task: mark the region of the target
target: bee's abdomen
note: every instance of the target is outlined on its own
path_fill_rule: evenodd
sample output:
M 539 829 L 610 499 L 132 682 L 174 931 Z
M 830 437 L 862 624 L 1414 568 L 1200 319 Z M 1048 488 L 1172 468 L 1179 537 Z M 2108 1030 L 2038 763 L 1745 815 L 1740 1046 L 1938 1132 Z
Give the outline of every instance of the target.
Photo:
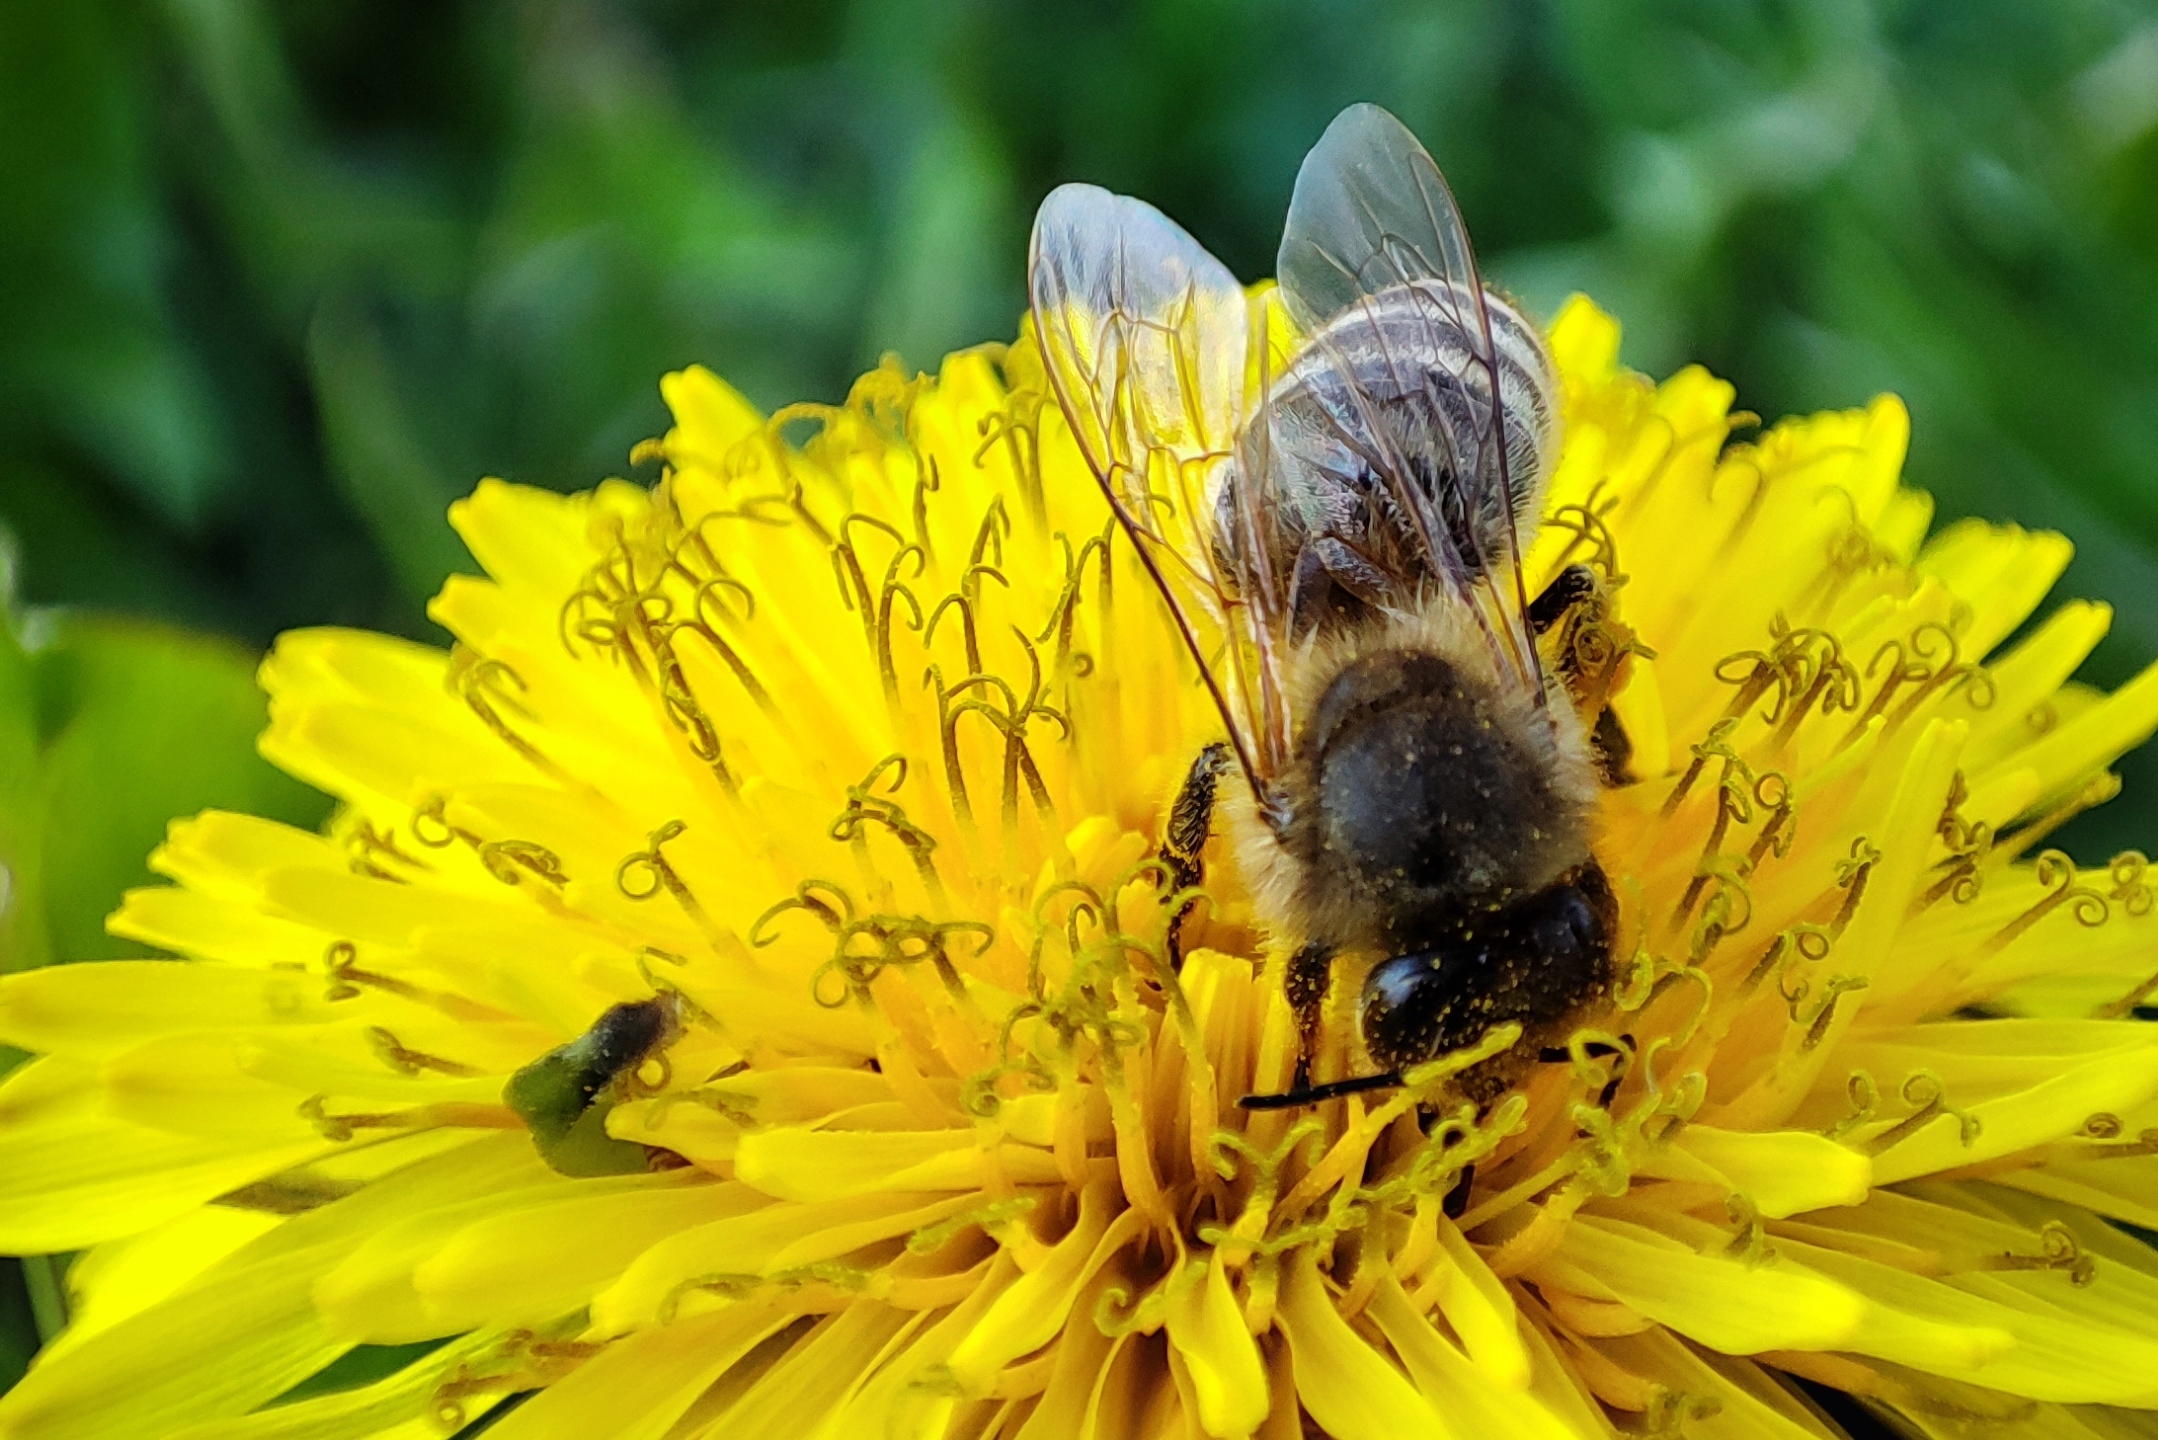
M 1225 555 L 1273 566 L 1276 592 L 1290 597 L 1293 622 L 1300 633 L 1375 607 L 1403 607 L 1436 578 L 1466 582 L 1500 566 L 1533 533 L 1544 481 L 1557 443 L 1557 391 L 1550 362 L 1533 328 L 1505 301 L 1488 296 L 1493 366 L 1485 368 L 1482 335 L 1464 329 L 1474 311 L 1459 289 L 1432 281 L 1381 293 L 1343 311 L 1315 336 L 1269 397 L 1262 423 L 1249 426 L 1217 501 L 1216 523 Z M 1247 502 L 1265 511 L 1271 531 L 1262 546 L 1246 535 L 1239 507 Z

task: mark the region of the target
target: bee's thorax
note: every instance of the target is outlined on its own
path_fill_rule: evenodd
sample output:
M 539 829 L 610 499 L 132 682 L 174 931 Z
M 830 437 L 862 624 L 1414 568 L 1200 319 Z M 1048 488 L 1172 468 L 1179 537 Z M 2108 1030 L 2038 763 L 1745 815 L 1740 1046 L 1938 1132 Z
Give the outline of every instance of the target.
M 1241 854 L 1265 918 L 1281 931 L 1341 949 L 1391 953 L 1432 946 L 1475 920 L 1552 884 L 1588 859 L 1597 782 L 1578 721 L 1562 700 L 1542 705 L 1522 681 L 1497 676 L 1482 646 L 1443 625 L 1444 609 L 1371 626 L 1309 646 L 1296 666 L 1305 702 L 1291 760 L 1241 826 Z

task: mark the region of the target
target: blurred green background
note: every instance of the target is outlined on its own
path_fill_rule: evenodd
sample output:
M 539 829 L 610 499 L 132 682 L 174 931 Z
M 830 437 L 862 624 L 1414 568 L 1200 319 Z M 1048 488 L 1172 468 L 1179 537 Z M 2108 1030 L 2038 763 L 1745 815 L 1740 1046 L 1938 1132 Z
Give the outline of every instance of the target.
M 98 924 L 172 814 L 224 803 L 312 823 L 322 802 L 253 759 L 252 658 L 280 628 L 336 621 L 428 635 L 422 603 L 464 558 L 442 512 L 482 474 L 571 489 L 623 469 L 630 444 L 665 428 L 656 378 L 694 359 L 722 371 L 762 404 L 833 398 L 884 350 L 926 367 L 947 349 L 1012 333 L 1031 209 L 1053 183 L 1083 177 L 1157 201 L 1248 279 L 1266 273 L 1297 160 L 1342 104 L 1376 99 L 1422 134 L 1453 182 L 1490 272 L 1542 311 L 1581 287 L 1626 321 L 1628 361 L 1656 373 L 1695 359 L 1738 381 L 1743 403 L 1769 416 L 1901 392 L 1916 418 L 1909 473 L 1942 511 L 2067 529 L 2081 549 L 2064 591 L 2113 600 L 2121 614 L 2085 678 L 2115 684 L 2158 652 L 2158 3 L 2024 0 L 1490 0 L 1486 3 L 926 0 L 623 0 L 11 0 L 0 8 L 0 522 L 14 538 L 15 625 L 0 641 L 0 967 L 117 952 Z M 2152 839 L 2158 770 L 2133 759 L 2124 798 L 2075 824 L 2066 842 L 2085 861 Z M 0 1334 L 24 1334 L 32 1295 L 0 1284 Z

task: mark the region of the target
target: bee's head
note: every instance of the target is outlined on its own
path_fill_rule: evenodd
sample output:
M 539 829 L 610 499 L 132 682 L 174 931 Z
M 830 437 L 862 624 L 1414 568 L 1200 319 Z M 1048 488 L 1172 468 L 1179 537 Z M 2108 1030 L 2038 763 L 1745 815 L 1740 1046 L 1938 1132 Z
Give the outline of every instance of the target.
M 1433 945 L 1519 897 L 1536 892 L 1587 858 L 1587 813 L 1544 711 L 1435 653 L 1388 650 L 1364 655 L 1346 665 L 1326 687 L 1300 738 L 1296 769 L 1300 794 L 1283 845 L 1303 864 L 1306 907 L 1333 931 L 1332 943 L 1405 950 Z

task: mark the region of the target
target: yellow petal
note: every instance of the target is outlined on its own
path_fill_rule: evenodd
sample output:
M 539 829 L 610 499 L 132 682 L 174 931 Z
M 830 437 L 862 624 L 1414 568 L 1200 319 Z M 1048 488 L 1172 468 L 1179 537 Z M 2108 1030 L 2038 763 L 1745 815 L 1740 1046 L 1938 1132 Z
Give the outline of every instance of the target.
M 722 1174 L 728 1173 L 744 1129 L 739 1123 L 716 1111 L 695 1104 L 667 1103 L 669 1096 L 652 1100 L 619 1105 L 606 1116 L 605 1129 L 610 1136 L 669 1149 L 698 1165 Z
M 1416 1310 L 1391 1276 L 1381 1280 L 1371 1299 L 1369 1312 L 1407 1368 L 1418 1388 L 1434 1408 L 1457 1419 L 1457 1428 L 1465 1437 L 1503 1436 L 1510 1440 L 1579 1440 L 1579 1433 L 1521 1388 L 1502 1386 L 1443 1337 Z
M 1753 1202 L 1761 1216 L 1779 1218 L 1827 1206 L 1853 1205 L 1865 1200 L 1873 1182 L 1873 1165 L 1866 1156 L 1811 1131 L 1741 1132 L 1692 1123 L 1681 1130 L 1674 1143 L 1675 1148 L 1705 1163 Z
M 1586 296 L 1578 293 L 1569 296 L 1552 319 L 1547 339 L 1556 369 L 1569 383 L 1585 386 L 1608 382 L 1617 367 L 1620 338 L 1620 323 Z
M 992 1374 L 1010 1360 L 1038 1349 L 1063 1327 L 1079 1290 L 1107 1257 L 1098 1251 L 1110 1221 L 1110 1198 L 1107 1186 L 1097 1183 L 1083 1192 L 1078 1220 L 1035 1269 L 1019 1277 L 985 1313 L 980 1324 L 954 1347 L 948 1361 L 953 1375 L 968 1393 L 983 1393 Z
M 489 1333 L 443 1346 L 387 1378 L 352 1389 L 277 1405 L 242 1417 L 213 1420 L 162 1435 L 160 1440 L 440 1440 L 445 1427 L 437 1412 L 436 1392 L 465 1363 L 477 1360 L 500 1343 L 500 1337 Z M 476 1418 L 482 1409 L 504 1397 L 483 1391 L 461 1398 L 462 1413 Z
M 143 1039 L 191 1029 L 321 1024 L 342 1018 L 325 998 L 323 977 L 292 970 L 245 969 L 164 961 L 112 961 L 46 967 L 0 979 L 0 1041 L 42 1053 L 102 1058 L 122 1052 Z
M 603 1436 L 610 1440 L 660 1440 L 713 1380 L 764 1339 L 790 1322 L 795 1314 L 776 1302 L 751 1301 L 618 1340 L 490 1429 L 494 1440 L 559 1440 L 563 1437 Z
M 645 1251 L 592 1304 L 592 1325 L 599 1334 L 618 1334 L 656 1321 L 669 1296 L 685 1283 L 709 1275 L 755 1275 L 780 1265 L 795 1266 L 836 1259 L 862 1247 L 933 1225 L 981 1202 L 977 1192 L 923 1204 L 919 1195 L 875 1192 L 849 1198 L 803 1204 L 780 1202 L 749 1213 L 683 1230 Z
M 1654 1330 L 1636 1336 L 1604 1338 L 1594 1342 L 1598 1350 L 1634 1374 L 1664 1387 L 1690 1415 L 1680 1423 L 1682 1432 L 1739 1440 L 1837 1440 L 1840 1432 L 1828 1427 L 1756 1365 L 1691 1349 L 1666 1331 Z
M 46 1346 L 48 1357 L 170 1296 L 202 1272 L 282 1222 L 276 1214 L 208 1204 L 185 1213 L 145 1233 L 95 1247 L 81 1255 L 68 1269 L 67 1282 L 72 1303 L 67 1328 Z
M 1271 1400 L 1264 1363 L 1228 1283 L 1218 1249 L 1198 1265 L 1201 1273 L 1173 1292 L 1166 1316 L 1167 1333 L 1186 1369 L 1202 1425 L 1211 1437 L 1245 1437 L 1256 1431 L 1269 1414 Z
M 1307 1249 L 1287 1259 L 1278 1320 L 1289 1340 L 1298 1397 L 1315 1421 L 1336 1440 L 1397 1440 L 1406 1435 L 1449 1437 L 1459 1434 L 1393 1364 L 1343 1320 Z
M 1671 762 L 1671 739 L 1653 659 L 1636 655 L 1629 662 L 1630 675 L 1624 687 L 1612 697 L 1612 705 L 1622 728 L 1633 749 L 1628 769 L 1639 779 L 1650 780 L 1669 773 Z
M 454 1333 L 470 1323 L 460 1316 L 437 1313 L 419 1287 L 419 1269 L 468 1229 L 527 1208 L 619 1197 L 673 1186 L 659 1177 L 634 1175 L 571 1180 L 548 1169 L 536 1162 L 519 1170 L 522 1183 L 501 1185 L 490 1192 L 407 1214 L 366 1237 L 315 1285 L 314 1299 L 332 1333 L 352 1342 L 387 1344 L 407 1343 Z
M 699 1434 L 711 1440 L 727 1440 L 731 1437 L 798 1436 L 805 1440 L 828 1434 L 839 1409 L 868 1381 L 883 1353 L 905 1330 L 920 1323 L 920 1314 L 865 1301 L 825 1318 L 768 1371 L 752 1378 L 737 1399 L 718 1410 L 717 1418 Z M 698 1409 L 716 1408 L 709 1398 Z
M 236 966 L 261 967 L 319 959 L 335 938 L 323 932 L 254 910 L 210 893 L 170 885 L 132 889 L 124 894 L 121 908 L 106 920 L 108 933 L 176 953 Z
M 661 394 L 677 423 L 664 442 L 670 458 L 676 465 L 699 464 L 716 467 L 735 444 L 762 430 L 763 418 L 739 392 L 704 366 L 695 365 L 661 377 Z
M 451 1078 L 431 1074 L 401 1075 L 370 1052 L 357 1026 L 294 1038 L 280 1032 L 258 1040 L 244 1035 L 204 1031 L 158 1037 L 107 1060 L 100 1070 L 102 1103 L 112 1118 L 176 1133 L 197 1133 L 216 1138 L 251 1139 L 259 1145 L 303 1145 L 323 1139 L 318 1122 L 301 1111 L 312 1096 L 327 1114 L 389 1110 L 437 1103 L 498 1104 L 501 1088 L 500 1075 Z
M 977 1325 L 982 1315 L 1019 1273 L 1005 1251 L 990 1261 L 989 1272 L 975 1292 L 891 1350 L 886 1361 L 835 1414 L 823 1433 L 828 1437 L 881 1436 L 941 1440 L 958 1399 L 957 1390 L 941 1367 L 953 1346 Z
M 310 1295 L 318 1277 L 391 1219 L 439 1202 L 483 1193 L 536 1165 L 522 1135 L 483 1137 L 389 1175 L 348 1197 L 291 1218 L 193 1279 L 172 1295 L 50 1356 L 0 1401 L 0 1435 L 15 1440 L 131 1440 L 166 1435 L 198 1421 L 243 1414 L 307 1377 L 349 1347 L 327 1334 Z
M 459 1229 L 412 1270 L 412 1283 L 424 1309 L 448 1329 L 487 1326 L 535 1326 L 583 1306 L 646 1249 L 678 1231 L 759 1206 L 765 1201 L 747 1186 L 706 1181 L 694 1170 L 636 1178 L 643 1183 L 606 1189 L 574 1182 L 560 1195 L 482 1218 Z M 534 1264 L 535 1256 L 550 1257 L 546 1264 Z
M 1969 618 L 1959 638 L 1973 656 L 1984 656 L 2034 610 L 2069 563 L 2074 548 L 2064 536 L 2050 532 L 2027 532 L 2015 526 L 1994 526 L 1973 518 L 1950 525 L 1927 542 L 1914 567 L 1921 573 L 1938 577 L 1971 606 Z
M 1450 1218 L 1438 1216 L 1435 1235 L 1451 1266 L 1433 1273 L 1446 1276 L 1437 1286 L 1436 1301 L 1442 1314 L 1461 1338 L 1471 1358 L 1497 1386 L 1517 1390 L 1528 1382 L 1531 1370 L 1514 1299 L 1480 1254 L 1471 1246 Z
M 2028 717 L 2057 691 L 2108 632 L 2113 614 L 2111 606 L 2073 599 L 2062 604 L 2011 650 L 1989 662 L 1986 669 L 1995 691 L 1993 706 L 1974 719 L 1972 742 L 1966 754 L 1975 774 L 1985 774 L 1998 762 L 2017 752 L 2031 738 Z M 1973 812 L 1971 816 L 1999 826 L 2014 818 L 2016 812 L 1996 813 Z
M 2092 1114 L 2128 1114 L 2158 1095 L 2158 1035 L 2146 1043 L 2114 1047 L 2079 1061 L 2066 1056 L 2049 1063 L 2050 1077 L 2022 1089 L 1962 1107 L 1977 1126 L 1973 1134 L 1958 1116 L 1945 1113 L 1874 1157 L 1875 1182 L 1886 1185 L 2003 1156 L 2075 1134 Z M 1935 1055 L 1945 1098 L 1954 1104 L 1964 1075 L 1983 1076 L 1989 1064 L 1983 1050 L 1963 1056 Z M 2149 1027 L 2121 1021 L 2121 1034 L 2139 1040 Z M 1886 1125 L 1854 1131 L 1854 1139 L 1862 1140 Z M 2047 1023 L 2006 1021 L 1997 1026 Z M 1967 1023 L 1953 1029 L 1978 1029 Z
M 2097 1160 L 2054 1162 L 2043 1167 L 2015 1171 L 1999 1177 L 1999 1183 L 2038 1196 L 2149 1229 L 2158 1229 L 2158 1154 Z
M 2151 666 L 2089 710 L 2062 723 L 2016 753 L 2016 767 L 2036 775 L 2040 795 L 2048 798 L 2063 794 L 2149 737 L 2158 725 L 2158 665 Z M 1993 813 L 1984 803 L 1990 779 L 1979 779 L 1972 783 L 1972 802 L 1975 813 Z
M 2158 1408 L 2158 1340 L 2038 1306 L 2029 1293 L 1985 1283 L 1993 1277 L 1977 1276 L 1966 1286 L 1951 1285 L 1860 1257 L 1794 1240 L 1776 1242 L 1810 1267 L 1860 1289 L 1875 1300 L 1875 1317 L 1847 1348 L 1933 1373 L 2040 1400 Z M 2063 1290 L 2069 1287 L 2067 1276 L 2049 1275 Z
M 1070 1326 L 1057 1342 L 1057 1350 L 1046 1389 L 1013 1440 L 1080 1440 L 1091 1400 L 1105 1372 L 1114 1343 L 1093 1324 Z M 1081 1303 L 1090 1308 L 1099 1289 L 1081 1298 Z
M 204 895 L 245 904 L 260 899 L 259 875 L 271 869 L 312 866 L 334 869 L 343 867 L 343 856 L 324 835 L 249 815 L 214 810 L 171 822 L 164 842 L 151 856 L 151 868 Z
M 779 1198 L 798 1200 L 837 1199 L 881 1190 L 927 1192 L 978 1188 L 988 1176 L 987 1159 L 972 1130 L 891 1132 L 831 1131 L 778 1127 L 743 1136 L 738 1145 L 734 1164 L 737 1177 Z M 1011 1184 L 1049 1183 L 1062 1178 L 1051 1153 L 1024 1145 L 998 1146 L 997 1161 Z
M 16 1070 L 0 1089 L 0 1250 L 29 1255 L 75 1249 L 147 1230 L 222 1194 L 330 1151 L 334 1146 L 320 1137 L 266 1143 L 256 1138 L 179 1135 L 107 1117 L 95 1107 L 95 1072 L 79 1062 L 47 1057 Z
M 1772 1349 L 1810 1350 L 1839 1348 L 1856 1335 L 1867 1315 L 1863 1294 L 1779 1259 L 1751 1266 L 1723 1255 L 1706 1255 L 1641 1225 L 1584 1214 L 1575 1217 L 1560 1246 L 1557 1256 L 1599 1282 L 1604 1292 L 1592 1298 L 1614 1299 L 1712 1348 L 1736 1355 Z
M 198 1284 L 37 1363 L 17 1386 L 0 1399 L 0 1435 L 10 1440 L 146 1440 L 216 1416 L 242 1414 L 294 1385 L 340 1355 L 348 1346 L 329 1337 L 314 1311 L 296 1261 L 284 1260 L 240 1268 L 218 1267 L 225 1284 Z

